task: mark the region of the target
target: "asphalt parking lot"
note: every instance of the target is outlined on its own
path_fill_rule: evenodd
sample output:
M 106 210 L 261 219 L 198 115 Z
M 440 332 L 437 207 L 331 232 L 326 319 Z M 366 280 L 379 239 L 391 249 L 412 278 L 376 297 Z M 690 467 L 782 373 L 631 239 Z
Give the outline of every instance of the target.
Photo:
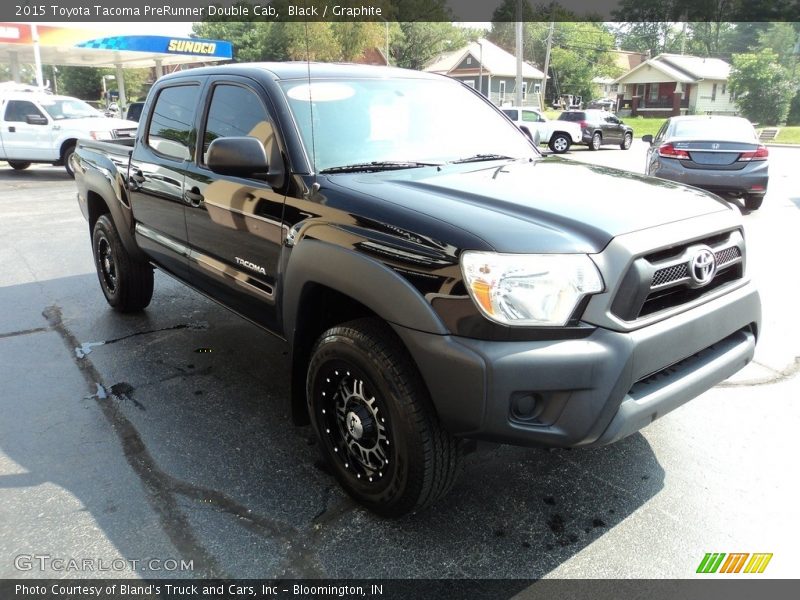
M 287 415 L 288 363 L 285 345 L 159 272 L 153 302 L 144 314 L 121 316 L 107 308 L 92 265 L 87 229 L 74 197 L 74 185 L 61 168 L 37 166 L 20 173 L 0 165 L 0 577 L 393 577 L 397 578 L 692 577 L 705 552 L 769 552 L 775 554 L 763 577 L 794 577 L 800 554 L 796 540 L 798 475 L 794 442 L 800 423 L 800 322 L 794 314 L 799 287 L 793 249 L 800 226 L 800 149 L 771 148 L 771 187 L 762 209 L 745 216 L 749 269 L 761 288 L 764 315 L 763 334 L 754 362 L 735 377 L 627 439 L 605 448 L 555 451 L 502 447 L 470 455 L 462 476 L 449 496 L 430 510 L 395 521 L 379 519 L 351 503 L 319 461 L 311 430 L 292 426 Z M 16 558 L 22 555 L 125 561 L 122 570 L 78 572 L 28 568 Z M 637 141 L 630 151 L 575 149 L 568 158 L 642 172 L 645 146 Z M 193 561 L 191 571 L 142 571 L 129 563 L 154 558 Z M 592 194 L 569 181 L 559 193 Z

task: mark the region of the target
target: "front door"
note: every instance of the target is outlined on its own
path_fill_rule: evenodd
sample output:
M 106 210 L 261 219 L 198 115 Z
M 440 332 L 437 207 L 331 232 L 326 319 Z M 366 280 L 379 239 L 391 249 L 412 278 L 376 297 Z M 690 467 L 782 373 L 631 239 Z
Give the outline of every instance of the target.
M 246 78 L 226 77 L 210 81 L 204 117 L 200 126 L 201 138 L 197 159 L 190 167 L 185 180 L 186 214 L 190 254 L 190 276 L 193 285 L 248 318 L 272 330 L 277 330 L 276 277 L 283 237 L 282 216 L 285 194 L 265 182 L 265 174 L 255 174 L 251 178 L 214 174 L 207 166 L 205 160 L 211 142 L 218 137 L 250 136 L 258 138 L 264 145 L 271 168 L 282 163 L 274 122 L 255 84 Z
M 5 106 L 2 124 L 2 136 L 5 155 L 9 160 L 50 160 L 54 161 L 58 159 L 57 152 L 52 146 L 52 122 L 33 102 L 25 100 L 9 100 Z M 26 119 L 29 115 L 38 117 L 45 120 L 40 124 L 29 124 Z
M 138 140 L 129 166 L 128 183 L 133 214 L 136 220 L 136 239 L 139 244 L 160 266 L 183 279 L 188 279 L 188 256 L 183 187 L 187 166 L 193 158 L 196 136 L 194 125 L 202 87 L 202 81 L 186 83 L 182 81 L 177 85 L 165 87 L 158 92 L 145 133 Z

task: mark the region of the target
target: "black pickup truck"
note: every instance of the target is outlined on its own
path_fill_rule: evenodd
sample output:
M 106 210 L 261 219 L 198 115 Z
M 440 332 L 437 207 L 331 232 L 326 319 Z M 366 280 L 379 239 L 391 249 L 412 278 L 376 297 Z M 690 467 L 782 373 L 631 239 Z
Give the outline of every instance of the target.
M 146 100 L 135 144 L 80 141 L 74 159 L 79 204 L 88 222 L 100 286 L 110 305 L 121 312 L 145 309 L 152 297 L 155 266 L 286 341 L 292 353 L 292 412 L 295 422 L 312 424 L 337 480 L 353 497 L 382 515 L 398 515 L 428 505 L 450 489 L 467 440 L 564 447 L 608 444 L 633 433 L 733 374 L 752 359 L 760 322 L 760 299 L 745 270 L 745 246 L 740 213 L 714 195 L 670 182 L 543 155 L 498 109 L 473 90 L 447 77 L 403 70 L 349 65 L 284 63 L 227 66 L 189 70 L 160 78 Z

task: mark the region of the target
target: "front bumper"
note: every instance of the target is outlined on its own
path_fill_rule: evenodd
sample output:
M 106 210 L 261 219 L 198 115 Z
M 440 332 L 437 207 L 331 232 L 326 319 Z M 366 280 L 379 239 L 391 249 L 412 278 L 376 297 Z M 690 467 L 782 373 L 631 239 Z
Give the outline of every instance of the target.
M 581 340 L 498 342 L 429 334 L 396 326 L 396 330 L 412 354 L 427 384 L 440 419 L 448 430 L 460 436 L 518 445 L 555 446 L 564 447 L 608 444 L 631 434 L 734 374 L 752 360 L 761 319 L 760 298 L 751 282 L 699 306 L 656 323 L 633 331 L 616 331 L 600 327 Z

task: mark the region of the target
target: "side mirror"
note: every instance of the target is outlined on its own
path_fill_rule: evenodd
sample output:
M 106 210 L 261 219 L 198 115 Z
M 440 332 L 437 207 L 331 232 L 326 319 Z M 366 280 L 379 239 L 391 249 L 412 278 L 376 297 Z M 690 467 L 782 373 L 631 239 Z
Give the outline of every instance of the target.
M 642 136 L 642 141 L 644 142 L 652 145 L 653 140 L 653 136 L 649 134 Z
M 30 114 L 25 116 L 26 124 L 37 125 L 48 125 L 48 119 L 42 115 L 34 114 Z
M 248 136 L 240 137 L 223 137 L 213 140 L 208 149 L 206 156 L 206 163 L 209 169 L 217 174 L 244 177 L 252 177 L 258 174 L 267 175 L 269 170 L 268 159 L 263 145 L 258 139 Z

